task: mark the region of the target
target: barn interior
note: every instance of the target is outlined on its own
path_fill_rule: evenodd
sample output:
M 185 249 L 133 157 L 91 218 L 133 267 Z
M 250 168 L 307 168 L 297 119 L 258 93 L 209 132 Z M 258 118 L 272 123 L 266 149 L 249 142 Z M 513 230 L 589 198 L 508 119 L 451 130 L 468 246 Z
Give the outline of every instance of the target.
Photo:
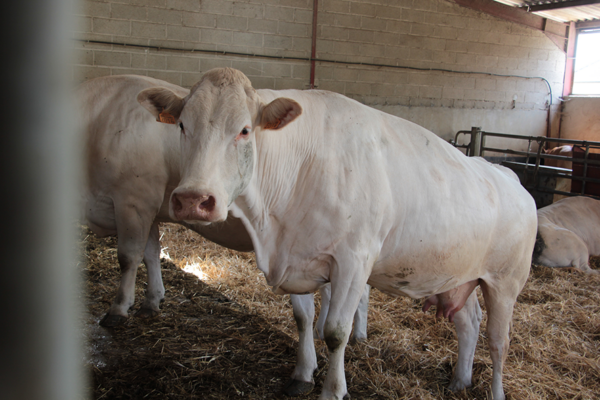
M 600 197 L 600 0 L 493 1 L 489 0 L 93 0 L 36 2 L 34 6 L 11 4 L 3 30 L 14 39 L 5 72 L 12 116 L 7 118 L 8 150 L 2 169 L 8 186 L 4 245 L 7 266 L 24 265 L 22 269 L 5 268 L 3 275 L 5 316 L 10 322 L 3 345 L 4 371 L 0 391 L 9 399 L 180 399 L 283 398 L 281 390 L 294 367 L 298 340 L 289 296 L 272 295 L 251 254 L 226 250 L 175 224 L 161 224 L 161 261 L 167 293 L 160 316 L 146 321 L 132 316 L 120 328 L 99 327 L 120 282 L 115 238 L 96 238 L 78 219 L 76 201 L 81 157 L 69 90 L 77 84 L 102 76 L 130 74 L 148 76 L 189 88 L 207 71 L 218 66 L 240 69 L 256 88 L 336 91 L 366 105 L 422 125 L 469 156 L 480 156 L 513 169 L 540 208 L 572 195 Z M 534 265 L 516 306 L 504 379 L 506 395 L 513 399 L 596 398 L 600 390 L 600 326 L 597 275 Z M 372 291 L 367 341 L 347 347 L 345 368 L 350 395 L 358 399 L 487 399 L 492 375 L 485 328 L 481 330 L 475 358 L 473 387 L 455 394 L 447 389 L 458 349 L 452 324 L 420 311 L 422 301 L 393 297 Z M 304 398 L 317 400 L 327 365 L 327 346 L 316 339 L 319 368 L 315 376 L 316 388 Z M 136 282 L 136 300 L 142 300 L 147 278 L 142 264 Z M 558 146 L 571 146 L 570 153 L 550 153 Z M 43 210 L 33 199 L 48 198 Z M 598 270 L 598 258 L 592 258 L 589 265 Z

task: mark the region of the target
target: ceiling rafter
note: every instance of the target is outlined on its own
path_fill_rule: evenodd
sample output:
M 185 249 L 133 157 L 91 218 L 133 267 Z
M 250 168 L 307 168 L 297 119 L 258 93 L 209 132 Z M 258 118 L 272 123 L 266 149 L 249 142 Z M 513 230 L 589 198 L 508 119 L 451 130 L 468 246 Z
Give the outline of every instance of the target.
M 589 5 L 600 4 L 600 0 L 564 0 L 560 1 L 532 1 L 528 2 L 526 1 L 524 5 L 519 6 L 518 8 L 523 9 L 530 12 L 536 12 L 554 10 L 575 7 L 585 6 Z
M 566 47 L 568 36 L 568 25 L 560 22 L 553 21 L 537 15 L 528 12 L 517 7 L 511 6 L 492 0 L 454 0 L 454 2 L 462 6 L 474 9 L 506 20 L 524 25 L 543 32 L 563 51 L 566 51 Z
M 592 21 L 600 21 L 600 0 L 493 0 L 493 2 L 503 4 L 527 13 L 559 22 L 568 24 L 575 21 L 578 25 L 583 22 Z

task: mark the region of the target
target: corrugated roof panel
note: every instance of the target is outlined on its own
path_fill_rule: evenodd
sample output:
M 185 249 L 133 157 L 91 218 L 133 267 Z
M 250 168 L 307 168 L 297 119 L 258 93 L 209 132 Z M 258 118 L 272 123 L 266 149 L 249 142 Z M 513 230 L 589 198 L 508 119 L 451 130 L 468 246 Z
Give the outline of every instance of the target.
M 536 12 L 531 13 L 542 17 L 562 22 L 581 21 L 600 20 L 600 4 L 594 4 L 581 6 L 560 8 L 556 9 Z M 542 4 L 549 4 L 553 3 L 564 4 L 570 2 L 563 0 L 529 1 L 509 0 L 494 0 L 500 3 L 515 7 L 520 7 L 528 5 L 531 6 Z
M 517 7 L 522 5 L 526 3 L 522 1 L 504 0 L 494 0 L 500 3 L 508 5 Z

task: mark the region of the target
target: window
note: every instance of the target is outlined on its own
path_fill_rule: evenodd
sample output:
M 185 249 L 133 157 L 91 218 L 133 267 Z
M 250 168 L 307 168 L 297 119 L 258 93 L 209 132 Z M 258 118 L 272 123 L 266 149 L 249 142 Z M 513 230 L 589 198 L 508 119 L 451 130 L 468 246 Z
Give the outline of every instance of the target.
M 572 94 L 577 95 L 600 95 L 600 29 L 593 29 L 595 30 L 582 31 L 578 33 L 575 54 L 574 76 Z

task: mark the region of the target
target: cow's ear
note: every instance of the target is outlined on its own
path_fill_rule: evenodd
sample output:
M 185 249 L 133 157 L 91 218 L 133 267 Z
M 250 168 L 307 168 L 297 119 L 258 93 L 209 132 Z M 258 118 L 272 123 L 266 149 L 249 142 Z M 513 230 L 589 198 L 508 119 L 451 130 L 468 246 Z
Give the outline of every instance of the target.
M 137 101 L 151 113 L 154 115 L 157 121 L 171 124 L 175 124 L 181 113 L 184 103 L 184 99 L 180 97 L 169 89 L 163 88 L 150 88 L 140 92 L 137 97 Z
M 260 125 L 262 129 L 275 130 L 281 129 L 294 120 L 302 114 L 302 107 L 294 100 L 287 98 L 278 98 L 273 101 L 262 108 L 260 120 Z

